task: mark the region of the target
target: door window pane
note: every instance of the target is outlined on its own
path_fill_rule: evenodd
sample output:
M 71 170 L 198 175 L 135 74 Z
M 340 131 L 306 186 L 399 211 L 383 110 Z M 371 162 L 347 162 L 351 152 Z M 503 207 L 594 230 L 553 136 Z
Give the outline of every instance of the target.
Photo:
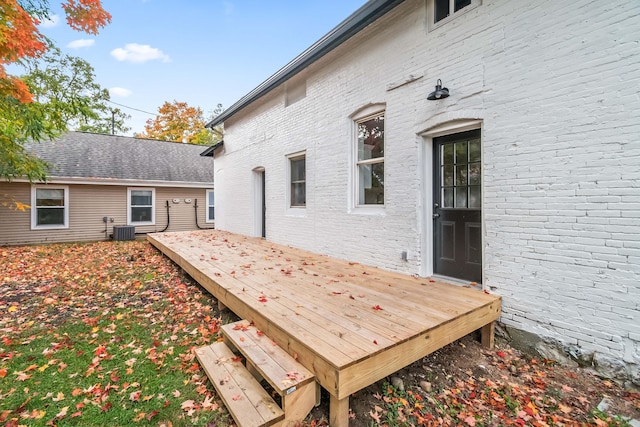
M 466 208 L 467 206 L 467 187 L 456 187 L 455 192 L 456 196 L 455 205 L 456 208 Z
M 452 144 L 449 144 L 442 146 L 443 156 L 443 164 L 446 165 L 450 165 L 455 163 L 454 154 L 454 145 Z
M 469 184 L 472 185 L 480 185 L 481 181 L 481 164 L 479 163 L 473 163 L 469 164 Z
M 479 162 L 481 159 L 481 153 L 480 142 L 479 138 L 474 140 L 470 140 L 469 143 L 469 161 L 472 162 Z
M 455 166 L 451 165 L 452 166 L 443 166 L 442 171 L 443 175 L 442 176 L 442 182 L 444 186 L 453 186 L 454 184 L 454 176 Z
M 443 207 L 448 208 L 453 208 L 454 206 L 454 188 L 444 188 L 443 191 Z
M 442 208 L 470 208 L 477 209 L 481 207 L 480 189 L 481 185 L 481 153 L 480 138 L 447 143 L 440 145 L 440 159 L 442 163 L 440 180 Z
M 456 166 L 456 181 L 455 185 L 458 186 L 466 186 L 467 184 L 467 168 L 466 164 L 461 166 Z
M 455 144 L 455 149 L 456 157 L 455 161 L 457 165 L 463 164 L 467 164 L 468 162 L 467 142 L 460 142 Z
M 471 208 L 481 208 L 481 188 L 478 186 L 473 186 L 469 187 L 469 194 L 468 207 Z

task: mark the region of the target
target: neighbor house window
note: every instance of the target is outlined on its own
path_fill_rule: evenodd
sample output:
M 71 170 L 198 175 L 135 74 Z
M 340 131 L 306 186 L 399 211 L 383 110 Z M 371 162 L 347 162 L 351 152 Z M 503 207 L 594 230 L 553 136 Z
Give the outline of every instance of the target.
M 151 225 L 155 224 L 155 189 L 139 188 L 128 188 L 128 225 Z
M 32 189 L 31 201 L 32 207 L 32 212 L 31 229 L 51 229 L 68 228 L 69 191 L 67 186 L 34 186 Z
M 207 211 L 206 218 L 206 222 L 214 222 L 215 217 L 214 190 L 207 190 L 206 193 L 206 205 Z
M 356 121 L 357 129 L 357 147 L 356 170 L 357 196 L 357 205 L 384 205 L 384 113 L 382 112 Z
M 306 156 L 303 154 L 289 157 L 290 185 L 290 207 L 296 208 L 299 207 L 306 207 Z
M 480 0 L 429 0 L 428 3 L 431 17 L 430 22 L 433 28 L 437 27 L 438 25 L 448 21 L 458 15 L 472 9 L 480 4 Z

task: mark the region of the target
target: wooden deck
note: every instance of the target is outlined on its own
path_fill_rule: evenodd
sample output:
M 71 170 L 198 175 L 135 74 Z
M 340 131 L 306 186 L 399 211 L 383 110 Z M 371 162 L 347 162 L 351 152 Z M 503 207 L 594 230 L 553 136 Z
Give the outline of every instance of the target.
M 501 298 L 475 289 L 395 273 L 331 258 L 257 239 L 214 230 L 155 234 L 148 235 L 149 241 L 180 266 L 223 304 L 242 318 L 248 320 L 315 374 L 317 382 L 331 394 L 330 416 L 331 426 L 347 426 L 349 396 L 417 360 L 475 330 L 482 329 L 484 343 L 491 346 L 493 338 L 493 322 L 500 316 Z

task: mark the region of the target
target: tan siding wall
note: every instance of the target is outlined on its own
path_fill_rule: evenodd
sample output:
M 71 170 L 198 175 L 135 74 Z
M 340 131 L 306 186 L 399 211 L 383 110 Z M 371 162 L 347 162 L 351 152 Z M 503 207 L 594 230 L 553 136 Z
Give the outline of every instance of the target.
M 114 225 L 125 225 L 127 221 L 127 186 L 120 186 L 69 185 L 69 228 L 54 230 L 31 230 L 31 212 L 28 210 L 24 212 L 13 210 L 0 206 L 0 245 L 10 245 L 61 242 L 105 240 L 112 234 Z M 169 200 L 171 221 L 168 231 L 183 231 L 197 229 L 194 208 L 196 198 L 198 202 L 198 224 L 202 227 L 212 227 L 213 224 L 206 223 L 206 190 L 187 188 L 164 188 L 156 187 L 156 220 L 153 226 L 136 227 L 136 233 L 144 233 L 162 231 L 167 224 L 167 216 L 166 201 Z M 31 186 L 26 183 L 0 183 L 0 200 L 6 200 L 6 195 L 26 204 L 31 204 Z M 107 225 L 107 233 L 105 233 L 105 224 L 102 219 L 106 216 L 110 219 Z M 185 199 L 192 199 L 191 203 L 185 203 Z M 178 199 L 179 203 L 173 203 L 173 198 Z
M 176 188 L 164 188 L 156 187 L 155 193 L 156 199 L 155 226 L 144 226 L 136 227 L 136 233 L 143 233 L 158 232 L 164 229 L 167 224 L 167 213 L 166 202 L 169 201 L 169 209 L 170 221 L 169 228 L 165 231 L 184 231 L 197 229 L 196 223 L 195 210 L 194 206 L 197 198 L 198 208 L 198 226 L 208 228 L 213 226 L 213 224 L 206 223 L 206 189 Z M 184 199 L 191 199 L 191 203 L 186 203 Z M 172 199 L 177 199 L 179 203 L 174 203 Z

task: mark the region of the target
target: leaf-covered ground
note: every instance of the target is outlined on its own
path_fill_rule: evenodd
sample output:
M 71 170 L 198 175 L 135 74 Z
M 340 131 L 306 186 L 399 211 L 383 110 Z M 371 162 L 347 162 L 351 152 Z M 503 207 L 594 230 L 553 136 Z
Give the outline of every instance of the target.
M 193 355 L 193 349 L 217 340 L 220 324 L 230 320 L 219 316 L 214 299 L 145 241 L 47 245 L 0 248 L 0 426 L 136 426 L 181 426 L 192 425 L 225 426 L 233 424 Z M 351 397 L 352 426 L 462 425 L 467 426 L 626 425 L 621 416 L 640 418 L 640 394 L 576 369 L 567 369 L 546 360 L 538 360 L 505 346 L 486 352 L 468 336 L 397 373 L 394 377 L 368 387 Z M 328 409 L 326 394 L 320 407 L 314 410 L 304 425 L 315 426 L 327 425 Z M 596 407 L 605 398 L 610 399 L 610 410 L 600 411 Z
M 196 284 L 182 274 L 176 266 L 145 241 L 69 244 L 0 248 L 0 425 L 110 425 L 228 425 L 227 415 L 216 400 L 214 392 L 193 356 L 192 348 L 216 341 L 221 320 L 214 312 L 212 298 Z

